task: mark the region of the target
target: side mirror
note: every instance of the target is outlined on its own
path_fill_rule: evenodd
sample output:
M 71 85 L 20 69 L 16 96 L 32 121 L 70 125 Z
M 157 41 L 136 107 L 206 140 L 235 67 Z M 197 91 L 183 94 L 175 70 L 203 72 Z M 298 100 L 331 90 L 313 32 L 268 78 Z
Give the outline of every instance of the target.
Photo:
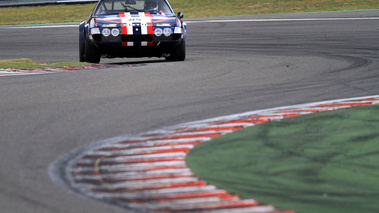
M 182 19 L 184 16 L 185 15 L 181 12 L 178 12 L 177 15 L 178 18 Z

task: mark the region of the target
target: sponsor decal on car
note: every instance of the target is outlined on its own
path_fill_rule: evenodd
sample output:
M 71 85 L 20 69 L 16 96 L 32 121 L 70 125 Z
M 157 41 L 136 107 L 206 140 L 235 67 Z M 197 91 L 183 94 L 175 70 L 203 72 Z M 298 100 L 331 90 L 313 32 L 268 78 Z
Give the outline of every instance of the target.
M 102 27 L 117 27 L 117 24 L 103 24 Z M 107 19 L 107 21 L 108 21 L 108 20 Z
M 119 13 L 120 18 L 121 22 L 121 35 L 152 35 L 153 33 L 153 25 L 151 16 L 149 12 L 126 12 L 122 13 Z M 136 42 L 137 41 L 123 41 L 121 46 L 134 46 Z M 141 41 L 143 42 L 139 42 L 141 46 L 152 46 L 154 42 L 150 41 Z

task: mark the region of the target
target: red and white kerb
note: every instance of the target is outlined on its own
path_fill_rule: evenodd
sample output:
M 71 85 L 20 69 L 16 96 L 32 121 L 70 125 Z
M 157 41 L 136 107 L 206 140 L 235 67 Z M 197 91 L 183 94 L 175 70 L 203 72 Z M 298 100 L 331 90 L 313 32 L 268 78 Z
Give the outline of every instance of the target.
M 133 135 L 119 136 L 85 148 L 81 148 L 74 152 L 76 156 L 69 154 L 55 163 L 54 168 L 50 168 L 50 174 L 59 175 L 59 179 L 76 192 L 80 192 L 82 195 L 139 212 L 170 213 L 281 213 L 294 213 L 294 211 L 277 209 L 273 206 L 259 203 L 253 199 L 242 198 L 199 179 L 186 164 L 186 158 L 188 151 L 198 144 L 203 143 L 212 139 L 244 128 L 262 123 L 306 114 L 332 110 L 349 107 L 379 104 L 379 96 L 364 97 L 321 102 L 262 110 L 248 112 L 172 126 L 157 130 Z M 60 170 L 65 167 L 64 174 Z
M 153 34 L 153 25 L 150 13 L 148 12 L 126 12 L 122 13 L 119 13 L 119 14 L 121 21 L 121 35 L 149 35 Z M 130 41 L 123 41 L 121 46 L 134 46 L 136 42 Z M 154 42 L 150 41 L 142 41 L 140 45 L 143 46 L 152 46 Z

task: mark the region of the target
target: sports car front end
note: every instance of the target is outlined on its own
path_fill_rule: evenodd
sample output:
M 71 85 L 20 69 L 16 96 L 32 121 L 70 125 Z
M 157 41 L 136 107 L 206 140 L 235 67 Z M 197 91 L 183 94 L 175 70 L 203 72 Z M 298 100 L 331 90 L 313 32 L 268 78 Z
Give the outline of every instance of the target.
M 180 61 L 185 60 L 185 50 L 186 24 L 181 20 L 183 13 L 174 14 L 168 4 L 166 0 L 128 0 L 124 3 L 119 0 L 103 0 L 98 3 L 89 19 L 80 25 L 80 48 L 79 52 L 81 61 L 97 63 L 100 61 L 100 57 L 106 57 L 110 58 L 119 57 L 164 57 L 169 60 Z M 142 8 L 143 2 L 145 7 L 147 1 L 155 1 L 157 6 L 156 10 L 150 11 Z

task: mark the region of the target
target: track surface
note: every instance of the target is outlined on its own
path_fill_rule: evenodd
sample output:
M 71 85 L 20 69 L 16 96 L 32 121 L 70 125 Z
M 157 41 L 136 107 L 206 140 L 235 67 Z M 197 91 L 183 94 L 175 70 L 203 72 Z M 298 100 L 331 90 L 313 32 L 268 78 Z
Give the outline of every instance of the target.
M 238 19 L 273 19 L 342 18 L 366 18 L 362 19 L 340 19 L 277 21 L 221 22 L 188 22 L 187 61 L 180 63 L 170 63 L 160 59 L 118 60 L 125 63 L 126 67 L 28 76 L 8 76 L 0 78 L 0 122 L 0 140 L 2 153 L 0 157 L 0 200 L 1 212 L 125 212 L 66 192 L 50 180 L 47 171 L 49 164 L 62 155 L 76 148 L 114 136 L 151 130 L 180 123 L 253 110 L 326 100 L 379 94 L 378 31 L 378 20 L 365 17 L 379 17 L 379 11 L 319 13 L 236 17 Z M 17 58 L 30 58 L 39 62 L 77 61 L 78 28 L 72 27 L 25 29 L 6 28 L 0 27 L 0 35 L 7 35 L 0 40 L 0 59 Z M 103 59 L 102 63 L 115 62 Z M 237 19 L 224 17 L 219 19 Z

